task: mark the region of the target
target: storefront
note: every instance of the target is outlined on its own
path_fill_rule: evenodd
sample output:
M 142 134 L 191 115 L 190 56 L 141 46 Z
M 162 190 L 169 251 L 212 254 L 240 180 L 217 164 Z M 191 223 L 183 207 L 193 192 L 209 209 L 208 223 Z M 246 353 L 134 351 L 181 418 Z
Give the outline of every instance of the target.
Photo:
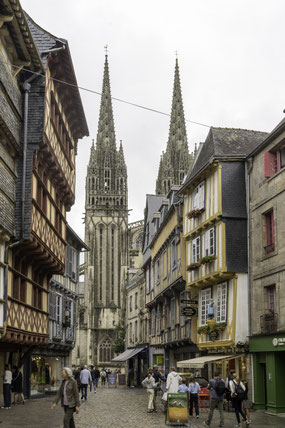
M 30 381 L 30 393 L 31 397 L 37 395 L 47 394 L 58 390 L 62 379 L 61 374 L 62 369 L 64 365 L 63 357 L 54 357 L 38 355 L 33 355 L 31 358 Z
M 285 368 L 285 333 L 266 336 L 259 336 L 251 337 L 249 341 L 250 351 L 252 355 L 253 365 L 253 382 L 254 386 L 253 391 L 253 405 L 255 409 L 259 409 L 266 410 L 273 413 L 285 413 L 285 395 L 284 390 Z
M 141 346 L 133 348 L 129 348 L 121 354 L 114 358 L 111 362 L 117 363 L 119 367 L 121 364 L 119 363 L 125 363 L 125 370 L 127 374 L 127 384 L 129 387 L 134 386 L 140 386 L 143 379 L 146 375 L 149 363 L 148 352 L 148 346 Z

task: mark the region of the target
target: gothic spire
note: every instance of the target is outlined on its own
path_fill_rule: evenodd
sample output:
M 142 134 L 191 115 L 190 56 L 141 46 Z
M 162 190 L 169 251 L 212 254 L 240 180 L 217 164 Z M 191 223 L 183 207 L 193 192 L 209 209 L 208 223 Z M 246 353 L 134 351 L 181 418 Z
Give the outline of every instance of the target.
M 103 81 L 100 110 L 98 127 L 97 138 L 97 146 L 103 147 L 108 150 L 116 150 L 116 140 L 114 122 L 112 106 L 109 71 L 108 56 L 106 53 L 105 57 L 104 72 Z

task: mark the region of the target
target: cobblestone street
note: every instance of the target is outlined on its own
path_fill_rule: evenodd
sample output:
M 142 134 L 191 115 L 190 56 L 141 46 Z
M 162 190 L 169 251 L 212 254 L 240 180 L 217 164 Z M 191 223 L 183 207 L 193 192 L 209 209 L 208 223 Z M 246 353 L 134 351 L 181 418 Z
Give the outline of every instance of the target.
M 165 427 L 163 410 L 160 404 L 158 414 L 146 414 L 146 391 L 141 389 L 126 389 L 128 388 L 114 389 L 105 388 L 99 388 L 97 394 L 89 393 L 88 400 L 82 403 L 79 415 L 75 416 L 76 424 L 76 428 L 144 428 L 148 425 L 152 427 L 159 428 Z M 54 411 L 50 410 L 53 397 L 34 400 L 28 400 L 24 406 L 20 405 L 15 406 L 10 410 L 6 410 L 0 409 L 0 427 L 11 428 L 21 427 L 28 428 L 62 428 L 63 412 L 59 405 Z M 252 412 L 252 427 L 264 428 L 269 426 L 273 428 L 284 428 L 285 424 L 284 418 L 264 414 L 263 412 Z M 202 411 L 199 421 L 194 418 L 191 419 L 191 428 L 199 428 L 203 426 L 203 422 L 206 418 L 206 413 Z M 225 412 L 225 427 L 232 427 L 236 421 L 233 413 Z M 218 427 L 219 421 L 216 412 L 211 427 Z

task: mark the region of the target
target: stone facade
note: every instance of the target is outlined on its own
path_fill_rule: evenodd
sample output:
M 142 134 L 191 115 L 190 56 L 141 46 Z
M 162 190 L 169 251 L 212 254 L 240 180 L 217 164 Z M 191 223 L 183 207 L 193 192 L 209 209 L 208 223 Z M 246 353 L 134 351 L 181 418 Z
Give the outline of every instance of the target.
M 284 349 L 285 313 L 285 266 L 284 262 L 285 242 L 285 224 L 284 220 L 285 200 L 284 190 L 285 186 L 285 123 L 284 118 L 259 148 L 250 155 L 247 167 L 247 175 L 249 194 L 250 223 L 249 227 L 250 237 L 250 282 L 251 286 L 250 295 L 250 349 L 253 359 L 254 392 L 253 396 L 254 408 L 263 409 L 273 413 L 285 413 L 285 400 L 283 390 L 283 379 L 285 372 L 285 353 Z
M 186 128 L 183 105 L 179 71 L 178 61 L 176 58 L 175 70 L 173 94 L 171 114 L 169 134 L 166 151 L 162 153 L 161 157 L 156 185 L 156 194 L 167 195 L 173 185 L 178 185 L 182 184 L 184 179 L 193 163 L 194 157 L 193 153 L 189 154 Z
M 87 324 L 83 332 L 86 336 L 87 349 L 83 350 L 81 360 L 90 364 L 108 367 L 112 365 L 111 360 L 113 356 L 112 343 L 116 335 L 116 327 L 124 320 L 125 294 L 125 284 L 127 276 L 128 252 L 128 204 L 127 173 L 122 144 L 117 150 L 112 108 L 108 60 L 107 54 L 105 61 L 101 103 L 96 145 L 92 144 L 86 180 L 85 223 L 85 241 L 90 249 L 85 261 L 85 304 L 87 308 Z

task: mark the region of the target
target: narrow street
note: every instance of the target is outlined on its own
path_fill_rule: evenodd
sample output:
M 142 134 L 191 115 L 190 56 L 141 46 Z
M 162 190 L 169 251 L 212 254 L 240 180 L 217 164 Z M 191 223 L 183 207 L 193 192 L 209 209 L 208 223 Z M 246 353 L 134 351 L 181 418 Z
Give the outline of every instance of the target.
M 160 405 L 158 414 L 146 414 L 146 391 L 141 389 L 129 389 L 125 388 L 119 389 L 109 388 L 105 388 L 99 388 L 96 394 L 90 392 L 87 402 L 83 402 L 79 414 L 75 416 L 76 428 L 144 428 L 148 425 L 157 428 L 161 428 L 165 427 L 164 416 Z M 42 399 L 30 400 L 26 402 L 25 406 L 19 405 L 15 406 L 10 410 L 6 410 L 0 409 L 0 426 L 7 428 L 14 428 L 18 427 L 27 428 L 62 428 L 63 412 L 59 405 L 53 412 L 50 408 L 53 398 L 50 397 Z M 264 428 L 269 426 L 273 428 L 283 428 L 285 424 L 284 418 L 264 414 L 263 412 L 252 412 L 252 427 Z M 191 418 L 191 428 L 199 428 L 203 426 L 203 422 L 206 418 L 206 414 L 203 410 L 199 420 Z M 236 421 L 233 413 L 225 412 L 225 427 L 232 427 Z M 216 412 L 211 426 L 216 427 L 220 423 Z

